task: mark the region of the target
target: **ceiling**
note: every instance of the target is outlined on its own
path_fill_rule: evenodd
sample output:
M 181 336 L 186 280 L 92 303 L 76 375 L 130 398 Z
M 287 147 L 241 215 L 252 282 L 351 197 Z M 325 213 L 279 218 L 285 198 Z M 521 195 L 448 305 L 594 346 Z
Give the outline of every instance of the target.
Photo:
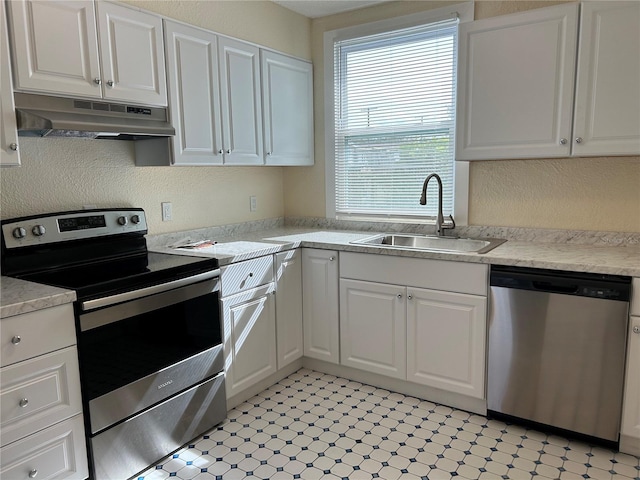
M 358 9 L 385 2 L 390 0 L 271 0 L 286 8 L 310 18 L 315 18 Z

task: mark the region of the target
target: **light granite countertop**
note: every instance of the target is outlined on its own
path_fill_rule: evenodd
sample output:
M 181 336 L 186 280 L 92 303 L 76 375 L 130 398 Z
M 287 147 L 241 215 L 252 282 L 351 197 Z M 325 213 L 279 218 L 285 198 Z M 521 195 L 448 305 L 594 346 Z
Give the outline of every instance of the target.
M 634 234 L 628 236 L 601 232 L 589 233 L 564 231 L 527 231 L 520 229 L 482 228 L 470 227 L 460 232 L 460 236 L 508 238 L 506 242 L 485 254 L 437 252 L 360 245 L 349 243 L 375 234 L 398 230 L 382 229 L 379 224 L 373 224 L 366 230 L 339 230 L 321 222 L 315 226 L 297 225 L 283 226 L 281 222 L 270 220 L 247 228 L 242 224 L 202 229 L 147 237 L 148 249 L 155 252 L 218 258 L 221 266 L 299 247 L 305 247 L 364 253 L 500 265 L 506 265 L 640 277 L 640 235 Z M 5 277 L 0 280 L 0 314 L 2 318 L 71 302 L 76 299 L 75 292 Z M 212 246 L 198 249 L 179 248 L 184 243 L 211 240 L 218 243 Z
M 296 227 L 282 227 L 263 230 L 206 238 L 219 242 L 211 248 L 190 250 L 170 248 L 181 242 L 201 240 L 202 232 L 180 237 L 175 234 L 168 237 L 158 238 L 150 242 L 150 249 L 158 252 L 199 256 L 213 256 L 219 259 L 221 266 L 236 262 L 293 248 L 303 247 L 419 258 L 427 258 L 444 260 L 562 270 L 640 277 L 640 245 L 623 246 L 617 245 L 538 242 L 510 240 L 485 254 L 467 253 L 435 252 L 351 244 L 350 242 L 383 232 L 322 230 Z M 256 243 L 257 248 L 252 248 L 251 243 Z M 269 242 L 275 245 L 269 247 Z
M 5 318 L 72 302 L 76 300 L 76 293 L 71 290 L 67 290 L 56 287 L 38 284 L 26 281 L 3 276 L 0 280 L 0 318 Z

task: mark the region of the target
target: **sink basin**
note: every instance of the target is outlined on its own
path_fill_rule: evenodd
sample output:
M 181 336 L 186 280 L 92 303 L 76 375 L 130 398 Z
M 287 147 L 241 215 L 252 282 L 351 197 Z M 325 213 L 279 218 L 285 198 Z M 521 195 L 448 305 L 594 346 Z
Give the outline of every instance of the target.
M 447 237 L 430 236 L 407 234 L 380 234 L 351 242 L 349 243 L 356 244 L 383 247 L 412 249 L 417 250 L 443 252 L 472 253 L 476 253 L 481 254 L 486 253 L 506 241 L 505 239 L 483 238 L 479 239 Z

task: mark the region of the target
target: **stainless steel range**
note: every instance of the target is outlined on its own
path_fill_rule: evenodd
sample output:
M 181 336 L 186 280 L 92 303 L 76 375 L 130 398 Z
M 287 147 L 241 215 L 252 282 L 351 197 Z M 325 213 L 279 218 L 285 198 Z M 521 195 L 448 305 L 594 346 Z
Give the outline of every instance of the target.
M 148 229 L 143 209 L 102 209 L 55 213 L 2 221 L 2 275 L 75 290 L 78 298 L 73 307 L 75 312 L 83 403 L 91 476 L 97 480 L 129 478 L 222 421 L 226 417 L 221 324 L 219 306 L 219 270 L 217 260 L 147 252 L 145 235 Z

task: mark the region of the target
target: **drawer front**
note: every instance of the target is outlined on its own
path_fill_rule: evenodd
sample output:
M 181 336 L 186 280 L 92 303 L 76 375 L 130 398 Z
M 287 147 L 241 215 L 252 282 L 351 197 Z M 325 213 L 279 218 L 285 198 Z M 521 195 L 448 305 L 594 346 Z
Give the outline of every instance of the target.
M 88 478 L 88 468 L 82 415 L 77 415 L 69 419 L 0 449 L 0 478 L 15 480 L 30 480 L 30 478 L 53 480 L 80 480 Z
M 634 278 L 632 284 L 632 290 L 631 311 L 631 315 L 640 316 L 640 278 Z
M 1 369 L 0 418 L 0 426 L 2 430 L 1 443 L 5 445 L 31 434 L 52 424 L 74 416 L 82 411 L 77 354 L 75 346 L 12 365 Z
M 250 260 L 232 264 L 221 268 L 221 296 L 224 297 L 244 291 L 272 282 L 274 278 L 273 267 L 273 256 L 270 255 Z
M 350 279 L 424 288 L 429 289 L 486 296 L 488 281 L 488 265 L 483 264 L 392 256 L 342 252 L 340 256 L 340 277 Z
M 0 324 L 0 336 L 1 340 L 0 363 L 2 367 L 56 350 L 76 344 L 76 337 L 72 304 L 65 304 L 49 308 L 1 319 Z

